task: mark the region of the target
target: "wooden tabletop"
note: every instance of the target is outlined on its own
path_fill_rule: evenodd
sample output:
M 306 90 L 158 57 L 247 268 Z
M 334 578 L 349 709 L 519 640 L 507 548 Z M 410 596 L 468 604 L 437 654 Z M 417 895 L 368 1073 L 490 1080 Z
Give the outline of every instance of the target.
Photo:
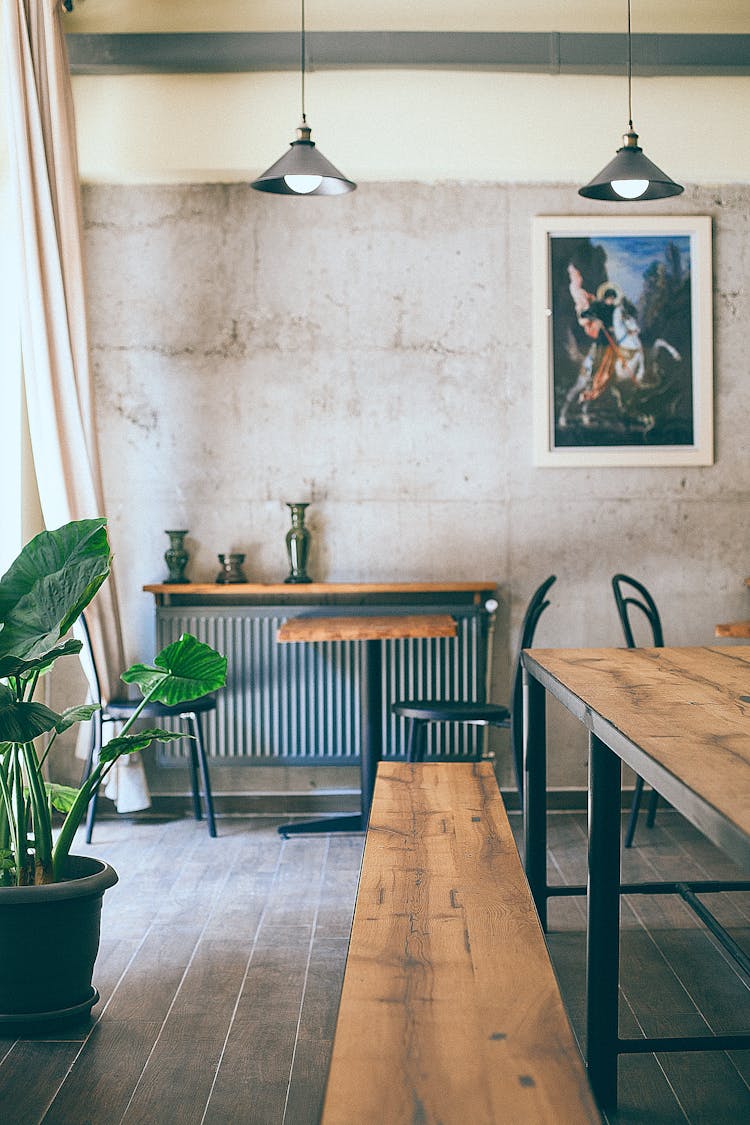
M 715 635 L 718 637 L 729 637 L 741 639 L 750 639 L 750 621 L 741 621 L 715 625 Z
M 598 718 L 603 720 L 604 741 L 671 801 L 669 789 L 697 796 L 697 802 L 687 798 L 692 821 L 724 847 L 727 831 L 730 851 L 737 842 L 740 854 L 745 858 L 750 837 L 750 646 L 690 648 L 527 650 L 523 659 L 533 674 L 596 734 Z
M 281 642 L 351 641 L 403 639 L 408 638 L 455 637 L 457 630 L 456 621 L 448 614 L 416 614 L 410 615 L 372 616 L 294 617 L 282 622 L 276 637 Z
M 742 639 L 750 639 L 750 621 L 739 621 L 715 625 L 715 636 L 720 637 L 726 637 Z M 745 581 L 746 585 L 750 586 L 750 576 Z

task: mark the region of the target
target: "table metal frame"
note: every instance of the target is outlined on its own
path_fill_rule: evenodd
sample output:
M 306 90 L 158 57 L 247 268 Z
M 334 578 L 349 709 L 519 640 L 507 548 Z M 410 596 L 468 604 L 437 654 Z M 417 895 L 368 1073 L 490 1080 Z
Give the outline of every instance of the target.
M 547 899 L 558 894 L 587 894 L 586 1017 L 586 1061 L 593 1090 L 602 1109 L 616 1107 L 618 1054 L 681 1050 L 730 1050 L 750 1047 L 750 1034 L 623 1039 L 618 1036 L 620 897 L 622 893 L 680 893 L 718 937 L 747 972 L 748 960 L 722 928 L 711 924 L 712 916 L 695 898 L 697 891 L 750 889 L 750 882 L 701 881 L 622 884 L 620 880 L 621 814 L 621 764 L 628 764 L 701 831 L 739 863 L 750 869 L 750 838 L 713 808 L 701 795 L 681 782 L 573 691 L 560 682 L 533 658 L 533 650 L 523 653 L 525 730 L 524 763 L 525 774 L 524 821 L 525 869 L 542 925 L 547 930 Z M 589 731 L 588 887 L 550 887 L 547 881 L 546 858 L 546 694 L 557 698 Z M 734 949 L 727 947 L 723 934 Z

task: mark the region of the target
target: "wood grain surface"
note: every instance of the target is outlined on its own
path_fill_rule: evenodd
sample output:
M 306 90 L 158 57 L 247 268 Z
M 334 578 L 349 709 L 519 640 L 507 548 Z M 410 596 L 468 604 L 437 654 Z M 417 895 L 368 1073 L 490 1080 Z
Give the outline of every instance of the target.
M 500 1122 L 579 1125 L 600 1120 L 561 998 L 490 763 L 411 764 L 386 762 L 379 767 L 361 875 L 322 1120 L 325 1125 L 417 1125 L 496 1125 Z
M 143 585 L 143 591 L 161 595 L 201 595 L 222 596 L 230 599 L 235 596 L 276 594 L 293 595 L 361 594 L 470 592 L 495 591 L 498 582 L 491 580 L 478 580 L 476 581 L 363 583 L 256 583 L 235 583 L 227 584 L 205 583 L 160 583 Z
M 750 645 L 692 648 L 529 650 L 529 657 L 595 712 L 619 730 L 689 790 L 703 798 L 746 835 L 750 835 L 750 702 L 745 697 L 750 697 Z
M 731 637 L 745 639 L 750 639 L 750 621 L 740 621 L 716 625 L 714 634 L 718 637 Z
M 412 615 L 377 616 L 303 617 L 291 618 L 282 623 L 277 634 L 277 641 L 284 642 L 349 641 L 452 637 L 456 636 L 457 628 L 455 620 L 448 614 L 416 614 Z

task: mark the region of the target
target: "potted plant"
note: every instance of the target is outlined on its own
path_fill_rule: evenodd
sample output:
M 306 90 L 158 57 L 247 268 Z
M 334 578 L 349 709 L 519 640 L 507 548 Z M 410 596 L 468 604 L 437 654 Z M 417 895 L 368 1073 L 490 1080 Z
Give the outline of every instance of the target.
M 137 685 L 144 699 L 118 735 L 106 744 L 87 781 L 78 789 L 48 781 L 46 766 L 59 734 L 77 723 L 91 718 L 96 706 L 73 706 L 58 714 L 33 697 L 42 678 L 61 657 L 79 653 L 82 644 L 66 635 L 109 575 L 111 557 L 104 518 L 72 522 L 31 539 L 0 581 L 0 1025 L 43 1025 L 87 1014 L 99 996 L 90 983 L 98 947 L 101 904 L 104 891 L 118 880 L 110 866 L 93 858 L 70 855 L 71 844 L 91 799 L 120 756 L 145 749 L 153 740 L 168 742 L 185 736 L 156 728 L 131 732 L 142 707 L 151 700 L 174 705 L 202 696 L 225 685 L 226 659 L 188 633 L 161 651 L 151 665 L 135 664 L 121 676 L 126 683 Z M 55 813 L 62 814 L 62 826 L 53 830 Z

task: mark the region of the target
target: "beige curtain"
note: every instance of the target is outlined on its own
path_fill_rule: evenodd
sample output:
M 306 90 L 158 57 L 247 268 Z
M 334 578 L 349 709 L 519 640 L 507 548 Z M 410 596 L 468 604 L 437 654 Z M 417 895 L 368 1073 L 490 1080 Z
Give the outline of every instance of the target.
M 106 515 L 96 434 L 93 386 L 90 366 L 84 283 L 83 228 L 72 94 L 63 27 L 62 0 L 3 0 L 3 42 L 11 181 L 16 192 L 22 355 L 33 455 L 45 525 L 51 529 L 71 520 Z M 114 577 L 110 578 L 87 613 L 105 700 L 124 667 L 122 633 Z M 127 773 L 143 793 L 117 802 L 122 812 L 149 806 L 140 759 Z

